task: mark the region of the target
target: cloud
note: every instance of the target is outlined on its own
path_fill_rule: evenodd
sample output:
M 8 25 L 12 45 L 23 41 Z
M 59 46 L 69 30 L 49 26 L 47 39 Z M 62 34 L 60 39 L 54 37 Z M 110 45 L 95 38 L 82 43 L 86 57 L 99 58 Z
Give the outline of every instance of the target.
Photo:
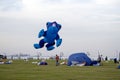
M 93 1 L 91 0 L 58 0 L 60 1 L 56 0 L 41 0 L 41 2 L 46 3 L 52 3 L 50 4 L 59 3 L 87 3 Z
M 22 0 L 0 0 L 0 10 L 3 11 L 10 11 L 13 10 L 11 11 L 17 10 L 21 10 L 22 6 Z
M 119 39 L 120 30 L 120 26 L 119 28 L 120 22 L 120 5 L 119 7 L 120 1 L 118 0 L 68 0 L 0 0 L 0 33 L 2 41 L 0 47 L 9 48 L 12 44 L 12 48 L 16 49 L 16 45 L 22 52 L 22 49 L 26 50 L 27 47 L 29 51 L 30 50 L 33 50 L 32 44 L 37 41 L 37 35 L 40 29 L 42 28 L 46 29 L 45 23 L 48 21 L 52 21 L 55 20 L 63 26 L 60 32 L 61 36 L 63 39 L 63 43 L 61 47 L 64 46 L 64 48 L 60 50 L 67 52 L 74 52 L 79 50 L 80 51 L 90 49 L 95 50 L 99 50 L 100 48 L 107 51 L 106 53 L 110 53 L 113 49 L 114 46 L 114 50 L 117 49 L 119 50 L 119 44 L 116 42 L 119 42 L 120 38 Z M 9 40 L 13 40 L 11 45 Z M 24 44 L 20 44 L 24 42 L 25 46 L 21 46 Z M 15 43 L 17 43 L 18 44 L 14 44 L 14 39 L 15 41 L 16 39 Z M 26 45 L 26 40 L 28 42 Z M 73 46 L 75 47 L 73 49 L 72 45 Z M 70 44 L 73 43 L 75 44 Z M 20 45 L 21 47 L 18 46 Z M 110 49 L 109 47 L 110 44 Z M 18 50 L 19 53 L 19 49 Z

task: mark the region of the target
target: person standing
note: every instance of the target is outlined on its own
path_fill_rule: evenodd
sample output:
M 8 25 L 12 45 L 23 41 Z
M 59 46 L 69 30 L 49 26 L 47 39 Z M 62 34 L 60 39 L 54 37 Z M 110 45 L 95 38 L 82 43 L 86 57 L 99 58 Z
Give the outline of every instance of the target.
M 105 60 L 106 61 L 108 61 L 108 57 L 106 55 Z
M 59 64 L 59 56 L 57 54 L 55 60 L 56 58 L 56 66 L 60 65 Z

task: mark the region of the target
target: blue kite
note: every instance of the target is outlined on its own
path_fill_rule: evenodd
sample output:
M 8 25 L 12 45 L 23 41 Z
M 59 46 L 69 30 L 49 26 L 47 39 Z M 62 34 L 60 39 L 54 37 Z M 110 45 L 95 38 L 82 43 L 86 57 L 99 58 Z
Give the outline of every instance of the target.
M 62 40 L 59 35 L 58 33 L 62 26 L 60 25 L 62 24 L 58 24 L 58 23 L 54 21 L 55 22 L 47 22 L 46 25 L 47 29 L 45 32 L 44 29 L 40 30 L 39 35 L 38 33 L 38 38 L 45 37 L 39 41 L 39 43 L 34 44 L 34 48 L 36 49 L 43 48 L 46 43 L 46 47 L 48 51 L 53 50 L 55 47 L 54 46 L 56 42 L 56 46 L 59 47 L 61 45 L 62 41 Z

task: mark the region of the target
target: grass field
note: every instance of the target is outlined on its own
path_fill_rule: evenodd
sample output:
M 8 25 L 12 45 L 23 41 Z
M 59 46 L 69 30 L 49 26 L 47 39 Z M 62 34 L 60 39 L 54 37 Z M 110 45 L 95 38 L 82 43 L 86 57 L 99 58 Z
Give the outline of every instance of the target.
M 48 60 L 48 65 L 46 66 L 38 66 L 35 64 L 30 63 L 34 60 L 28 60 L 30 61 L 26 62 L 22 60 L 14 60 L 12 64 L 1 64 L 0 67 L 0 80 L 120 80 L 120 69 L 116 69 L 116 68 L 118 64 L 114 64 L 113 62 L 103 62 L 103 66 L 84 66 L 80 67 L 76 66 L 72 66 L 72 67 L 64 65 L 56 66 L 55 65 L 55 61 L 53 60 Z

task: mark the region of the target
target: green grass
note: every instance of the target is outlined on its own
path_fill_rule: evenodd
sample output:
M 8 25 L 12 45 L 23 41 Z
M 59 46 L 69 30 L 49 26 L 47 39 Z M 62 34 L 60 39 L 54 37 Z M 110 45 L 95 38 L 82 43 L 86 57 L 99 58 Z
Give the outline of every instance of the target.
M 64 65 L 56 66 L 55 65 L 55 61 L 53 60 L 49 60 L 47 61 L 49 65 L 45 66 L 38 66 L 35 64 L 30 63 L 34 60 L 31 60 L 27 62 L 26 62 L 22 60 L 14 60 L 12 64 L 4 64 L 0 65 L 0 80 L 120 80 L 120 69 L 116 69 L 118 64 L 114 64 L 113 62 L 107 62 L 109 63 L 103 62 L 103 66 L 85 66 L 81 67 L 75 66 L 72 67 Z

